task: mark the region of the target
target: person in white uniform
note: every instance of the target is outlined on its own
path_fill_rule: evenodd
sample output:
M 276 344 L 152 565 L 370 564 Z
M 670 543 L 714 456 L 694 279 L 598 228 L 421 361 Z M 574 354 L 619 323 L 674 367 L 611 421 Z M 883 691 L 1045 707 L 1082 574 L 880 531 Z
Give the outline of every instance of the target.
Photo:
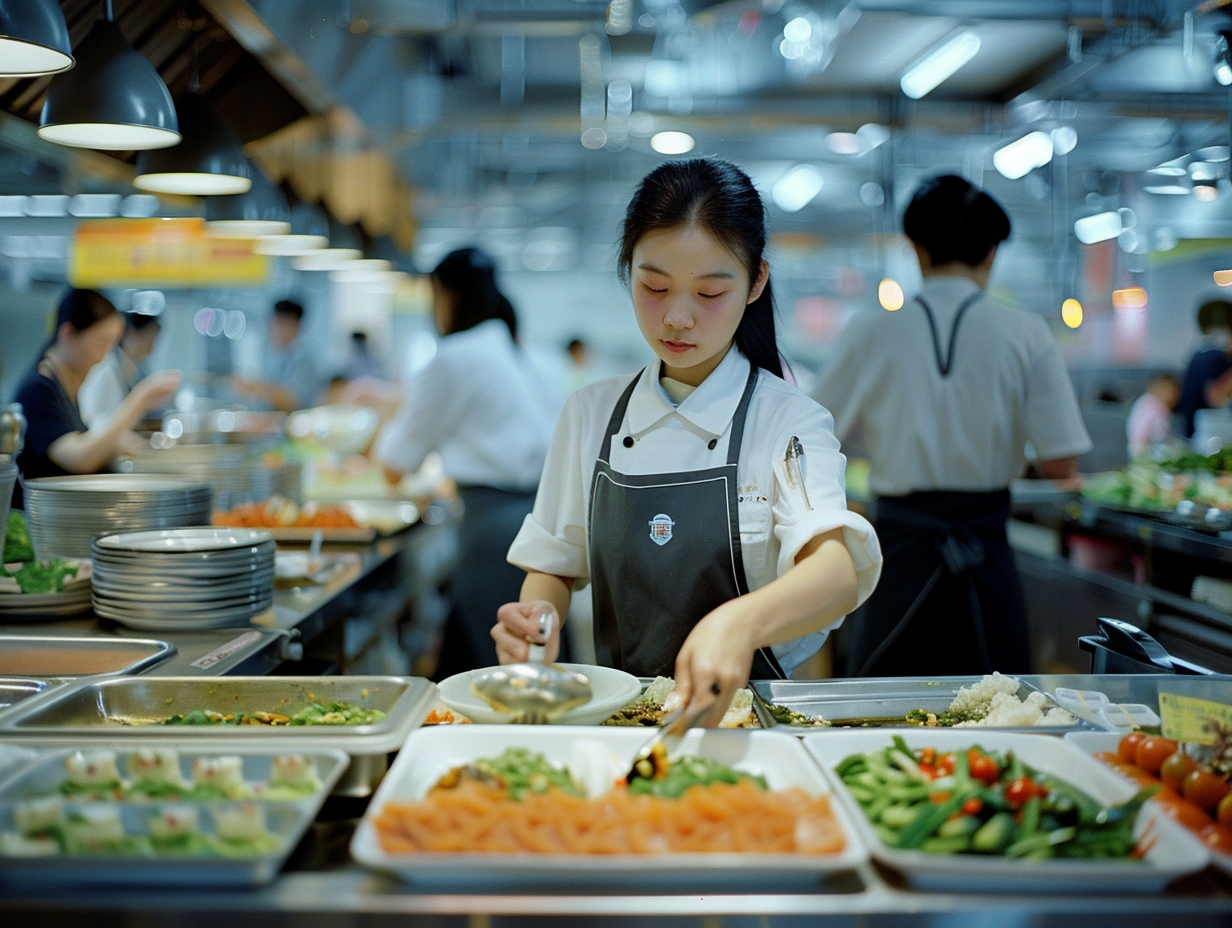
M 903 226 L 916 251 L 924 280 L 921 293 L 897 311 L 868 313 L 852 321 L 840 335 L 834 358 L 821 377 L 812 395 L 834 413 L 836 434 L 844 440 L 858 430 L 871 459 L 870 488 L 876 498 L 874 522 L 886 556 L 883 582 L 863 613 L 853 621 L 848 669 L 851 676 L 1025 672 L 1029 669 L 1028 627 L 1022 590 L 1006 535 L 1010 481 L 1025 472 L 1028 441 L 1045 476 L 1062 479 L 1076 474 L 1076 459 L 1092 447 L 1058 347 L 1041 316 L 995 303 L 984 294 L 999 245 L 1011 234 L 1010 218 L 991 196 L 957 176 L 945 175 L 923 183 L 904 213 Z
M 879 576 L 880 554 L 872 526 L 845 507 L 843 459 L 827 411 L 786 383 L 775 339 L 763 203 L 745 172 L 718 158 L 663 163 L 643 179 L 625 214 L 618 267 L 631 292 L 637 322 L 656 359 L 641 371 L 587 385 L 572 395 L 558 423 L 533 510 L 509 551 L 509 560 L 527 571 L 518 602 L 501 607 L 493 633 L 502 662 L 525 661 L 530 643 L 544 643 L 552 660 L 573 589 L 592 584 L 596 650 L 600 662 L 642 676 L 674 673 L 679 697 L 716 725 L 737 689 L 751 677 L 783 677 L 819 648 L 830 629 L 869 595 Z
M 490 632 L 498 607 L 519 593 L 523 573 L 506 561 L 506 551 L 531 508 L 551 437 L 556 411 L 515 342 L 517 319 L 509 302 L 498 290 L 492 258 L 474 247 L 448 254 L 432 273 L 435 321 L 441 336 L 434 358 L 409 381 L 402 406 L 379 434 L 373 452 L 393 481 L 419 469 L 429 452 L 439 452 L 446 473 L 457 483 L 465 511 L 459 529 L 458 563 L 448 589 L 454 608 L 447 619 L 436 678 L 497 663 L 497 654 Z
M 146 376 L 145 363 L 153 351 L 162 326 L 156 316 L 129 312 L 125 317 L 125 328 L 119 344 L 98 364 L 91 369 L 80 388 L 78 400 L 82 420 L 90 428 L 103 426 L 137 384 Z

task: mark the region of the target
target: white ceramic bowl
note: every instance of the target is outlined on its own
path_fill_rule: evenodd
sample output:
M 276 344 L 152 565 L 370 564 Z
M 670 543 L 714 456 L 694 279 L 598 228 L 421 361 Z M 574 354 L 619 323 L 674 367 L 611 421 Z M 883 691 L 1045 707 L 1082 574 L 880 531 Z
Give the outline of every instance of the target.
M 562 663 L 557 666 L 584 674 L 591 682 L 593 695 L 590 702 L 562 714 L 554 723 L 566 725 L 597 725 L 638 696 L 641 690 L 640 681 L 636 677 L 617 669 L 593 665 Z M 480 724 L 502 724 L 508 722 L 508 716 L 493 709 L 471 690 L 471 683 L 477 676 L 492 668 L 480 668 L 451 676 L 439 684 L 440 699 L 451 709 Z

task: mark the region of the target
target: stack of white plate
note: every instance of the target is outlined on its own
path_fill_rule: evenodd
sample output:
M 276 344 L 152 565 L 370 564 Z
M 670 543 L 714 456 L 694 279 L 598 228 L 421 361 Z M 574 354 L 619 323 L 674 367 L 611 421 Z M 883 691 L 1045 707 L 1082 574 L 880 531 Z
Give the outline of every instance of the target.
M 32 547 L 38 558 L 68 557 L 91 558 L 91 538 L 103 534 L 210 524 L 212 516 L 212 493 L 207 483 L 176 478 L 112 474 L 31 479 L 23 484 L 26 510 Z
M 268 530 L 200 527 L 114 534 L 96 538 L 93 544 L 93 608 L 98 615 L 141 630 L 194 630 L 241 624 L 271 607 L 276 546 Z

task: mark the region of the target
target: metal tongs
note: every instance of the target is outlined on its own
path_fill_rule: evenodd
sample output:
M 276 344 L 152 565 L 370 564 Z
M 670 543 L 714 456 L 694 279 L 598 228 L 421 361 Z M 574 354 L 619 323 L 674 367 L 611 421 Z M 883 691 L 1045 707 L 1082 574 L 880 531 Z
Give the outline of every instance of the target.
M 714 699 L 699 706 L 687 705 L 668 715 L 659 731 L 639 749 L 632 762 L 625 778 L 626 783 L 630 784 L 639 779 L 656 779 L 666 775 L 669 765 L 669 752 L 677 747 L 687 731 L 695 725 L 703 715 L 713 707 Z

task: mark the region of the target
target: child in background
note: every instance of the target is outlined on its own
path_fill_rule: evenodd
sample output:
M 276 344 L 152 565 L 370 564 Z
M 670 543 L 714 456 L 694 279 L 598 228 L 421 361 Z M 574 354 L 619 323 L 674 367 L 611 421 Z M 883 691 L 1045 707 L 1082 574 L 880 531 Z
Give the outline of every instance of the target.
M 1150 380 L 1144 393 L 1133 403 L 1126 424 L 1130 459 L 1142 456 L 1154 445 L 1165 442 L 1172 437 L 1172 413 L 1179 401 L 1181 393 L 1181 385 L 1178 379 L 1170 374 L 1160 374 Z

